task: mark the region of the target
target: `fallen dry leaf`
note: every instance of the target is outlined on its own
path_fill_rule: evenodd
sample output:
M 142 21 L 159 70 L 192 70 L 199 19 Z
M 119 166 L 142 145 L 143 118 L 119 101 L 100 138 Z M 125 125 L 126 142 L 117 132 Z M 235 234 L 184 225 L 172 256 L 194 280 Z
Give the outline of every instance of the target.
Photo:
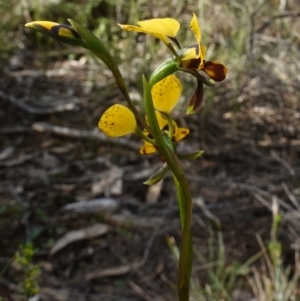
M 100 179 L 94 182 L 91 187 L 91 191 L 94 197 L 95 196 L 104 193 L 105 196 L 108 197 L 112 194 L 116 195 L 120 195 L 122 192 L 123 187 L 122 186 L 123 182 L 122 178 L 124 173 L 124 170 L 118 167 L 114 166 L 111 167 L 111 168 L 101 173 L 100 178 Z
M 95 213 L 100 212 L 98 213 L 104 214 L 111 213 L 115 211 L 119 208 L 120 204 L 117 200 L 110 198 L 98 198 L 96 199 L 90 200 L 77 202 L 73 203 L 70 203 L 66 205 L 59 210 L 62 212 L 73 212 L 79 214 L 86 214 Z
M 149 204 L 156 204 L 161 193 L 161 191 L 163 187 L 163 180 L 161 180 L 161 181 L 153 185 L 149 186 L 146 196 L 146 203 Z
M 108 225 L 98 223 L 86 228 L 81 229 L 68 232 L 62 237 L 56 241 L 56 242 L 51 249 L 49 254 L 52 256 L 57 252 L 65 247 L 71 243 L 81 240 L 87 239 L 91 239 L 105 234 L 107 233 L 109 229 Z
M 0 160 L 5 160 L 12 157 L 15 150 L 15 148 L 11 146 L 9 146 L 5 148 L 1 151 L 0 152 Z
M 110 268 L 102 269 L 101 270 L 89 273 L 85 276 L 85 280 L 88 281 L 98 278 L 109 277 L 121 276 L 128 273 L 131 269 L 134 269 L 138 267 L 139 265 L 139 263 L 135 263 L 131 265 L 124 265 Z

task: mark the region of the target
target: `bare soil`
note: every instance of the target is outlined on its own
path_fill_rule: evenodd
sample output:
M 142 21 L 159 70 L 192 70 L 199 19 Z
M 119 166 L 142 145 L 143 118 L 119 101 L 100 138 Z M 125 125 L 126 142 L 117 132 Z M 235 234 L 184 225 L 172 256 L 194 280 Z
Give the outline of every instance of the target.
M 137 152 L 141 142 L 134 137 L 109 140 L 96 130 L 98 120 L 105 108 L 114 103 L 123 101 L 109 74 L 101 77 L 103 85 L 95 85 L 90 89 L 85 80 L 87 74 L 86 65 L 73 61 L 62 61 L 50 64 L 44 73 L 34 59 L 36 53 L 28 51 L 21 59 L 21 65 L 11 65 L 3 73 L 0 80 L 0 228 L 1 267 L 5 266 L 21 244 L 32 240 L 38 251 L 34 260 L 41 265 L 40 286 L 40 300 L 174 300 L 176 293 L 176 263 L 166 240 L 173 236 L 178 246 L 180 241 L 180 230 L 179 213 L 171 177 L 167 176 L 162 185 L 150 188 L 142 184 L 161 164 L 159 156 L 143 157 Z M 209 226 L 215 230 L 213 217 L 221 221 L 228 263 L 237 260 L 242 263 L 260 250 L 256 235 L 262 236 L 264 243 L 268 242 L 272 220 L 272 200 L 277 199 L 283 216 L 280 232 L 286 263 L 293 263 L 293 253 L 292 244 L 297 240 L 299 211 L 292 198 L 299 202 L 300 144 L 299 102 L 295 101 L 278 85 L 269 78 L 262 87 L 245 79 L 245 85 L 238 90 L 232 88 L 229 80 L 217 88 L 212 105 L 206 105 L 199 115 L 180 121 L 191 127 L 191 134 L 180 146 L 181 151 L 204 149 L 204 155 L 196 161 L 182 161 L 188 175 L 195 200 L 193 226 L 193 238 L 196 249 L 206 257 L 208 252 Z M 110 226 L 104 235 L 81 238 L 67 244 L 51 255 L 51 249 L 60 238 L 74 230 L 84 229 L 97 224 Z M 115 207 L 109 211 L 96 209 L 89 212 L 77 212 L 62 209 L 66 204 L 95 200 L 111 199 Z M 3 275 L 0 292 L 10 300 L 18 300 L 17 271 L 9 270 Z M 201 269 L 201 263 L 195 259 L 195 277 L 205 282 L 205 270 Z

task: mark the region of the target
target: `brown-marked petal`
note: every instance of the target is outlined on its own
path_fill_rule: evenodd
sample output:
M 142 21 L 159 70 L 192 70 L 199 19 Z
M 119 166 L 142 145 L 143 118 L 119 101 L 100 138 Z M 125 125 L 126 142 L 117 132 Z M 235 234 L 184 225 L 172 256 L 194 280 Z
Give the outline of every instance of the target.
M 210 61 L 206 61 L 202 70 L 210 77 L 214 80 L 217 81 L 223 81 L 226 77 L 227 72 L 227 68 L 222 64 L 217 62 Z
M 25 23 L 25 27 L 32 29 L 33 29 L 57 40 L 73 45 L 81 45 L 81 39 L 79 35 L 74 29 L 74 28 L 69 25 L 56 23 L 55 22 L 47 21 L 33 21 L 35 22 L 30 22 L 26 24 Z
M 98 126 L 100 130 L 110 137 L 116 137 L 123 136 L 127 134 L 134 133 L 137 127 L 137 122 L 132 111 L 125 106 L 120 104 L 115 104 L 107 109 L 102 116 L 99 121 Z
M 181 140 L 186 137 L 189 133 L 189 129 L 187 128 L 177 128 L 175 133 L 173 137 L 173 139 L 177 142 Z
M 179 56 L 181 60 L 181 67 L 188 69 L 191 69 L 200 70 L 201 65 L 203 65 L 203 63 L 202 59 L 200 55 L 200 51 L 198 43 L 189 47 L 183 49 L 178 52 Z
M 146 155 L 156 153 L 157 151 L 156 147 L 153 144 L 149 144 L 151 143 L 145 141 L 143 145 L 140 149 L 139 151 L 142 155 Z
M 180 81 L 177 76 L 173 74 L 168 76 L 154 85 L 151 92 L 152 93 L 153 103 L 156 110 L 166 113 L 170 113 L 179 100 L 182 90 L 182 86 Z
M 192 96 L 189 102 L 187 110 L 187 115 L 195 113 L 199 111 L 202 106 L 203 98 L 203 83 L 202 81 L 198 79 L 197 82 L 197 88 L 193 95 Z

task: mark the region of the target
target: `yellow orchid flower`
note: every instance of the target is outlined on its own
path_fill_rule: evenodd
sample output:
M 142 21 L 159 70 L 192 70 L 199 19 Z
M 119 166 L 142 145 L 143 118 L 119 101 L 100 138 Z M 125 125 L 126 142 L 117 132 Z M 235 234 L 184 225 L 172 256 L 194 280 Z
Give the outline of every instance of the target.
M 196 44 L 187 47 L 179 50 L 176 55 L 180 59 L 180 68 L 201 71 L 205 72 L 210 78 L 216 81 L 221 81 L 226 78 L 227 68 L 223 65 L 219 63 L 211 61 L 205 61 L 205 57 L 206 47 L 201 46 L 201 30 L 195 14 L 194 13 L 190 23 L 190 27 L 196 39 Z M 159 39 L 167 45 L 168 47 L 173 49 L 170 42 L 174 41 L 178 47 L 179 44 L 176 38 L 178 32 L 180 28 L 180 25 L 177 20 L 170 18 L 156 18 L 158 19 L 153 19 L 137 22 L 138 26 L 130 25 L 125 25 L 119 24 L 122 29 L 129 31 L 134 31 L 149 34 Z
M 100 130 L 110 137 L 118 137 L 133 133 L 135 133 L 137 129 L 137 124 L 136 120 L 132 111 L 125 106 L 120 104 L 115 104 L 107 109 L 102 116 L 99 121 L 98 126 Z
M 171 133 L 169 127 L 169 123 L 167 119 L 163 114 L 169 115 L 178 102 L 181 95 L 182 90 L 182 86 L 180 80 L 173 74 L 168 76 L 154 85 L 151 92 L 154 107 L 156 110 L 156 116 L 160 129 L 163 130 L 166 135 L 170 137 L 172 141 L 177 142 L 183 139 L 189 133 L 189 129 L 185 128 L 179 128 L 174 120 L 172 120 L 173 128 Z M 151 154 L 157 152 L 156 146 L 148 141 L 144 140 L 144 143 L 140 150 L 140 154 Z M 148 137 L 150 136 L 149 132 L 144 129 L 143 134 Z
M 170 119 L 170 125 L 172 122 L 172 129 L 169 128 L 169 121 L 165 116 L 169 115 L 181 96 L 182 86 L 180 81 L 173 73 L 154 85 L 151 92 L 152 94 L 153 102 L 156 112 L 155 112 L 160 129 L 174 142 L 178 142 L 188 135 L 190 129 L 184 128 L 180 128 L 175 121 Z M 133 133 L 139 133 L 136 120 L 132 111 L 125 106 L 120 104 L 115 104 L 107 109 L 103 114 L 99 121 L 98 126 L 100 130 L 110 137 L 118 137 Z M 145 140 L 143 145 L 140 149 L 140 154 L 151 154 L 157 152 L 157 149 L 155 145 L 155 141 L 151 142 L 152 137 L 149 132 L 145 129 L 142 136 L 149 139 Z
M 187 128 L 182 128 L 178 127 L 177 123 L 173 120 L 173 135 L 172 140 L 173 142 L 177 142 L 185 138 L 189 133 L 189 129 Z M 151 143 L 145 140 L 144 139 L 144 143 L 140 149 L 140 153 L 144 155 L 152 154 L 157 152 L 157 149 L 154 144 Z M 157 119 L 161 128 L 168 137 L 169 135 L 170 130 L 168 128 L 168 122 L 164 119 L 162 117 Z M 144 132 L 145 136 L 149 135 L 149 134 L 145 129 Z M 158 115 L 162 115 L 158 112 L 157 116 Z M 165 120 L 167 122 L 165 122 L 161 120 Z M 163 129 L 166 128 L 165 130 Z

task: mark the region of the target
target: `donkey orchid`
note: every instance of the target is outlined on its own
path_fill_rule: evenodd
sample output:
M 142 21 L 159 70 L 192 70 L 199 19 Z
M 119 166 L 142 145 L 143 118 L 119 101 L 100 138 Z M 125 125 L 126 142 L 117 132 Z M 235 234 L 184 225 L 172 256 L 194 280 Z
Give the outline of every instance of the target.
M 156 115 L 158 122 L 160 128 L 169 139 L 173 142 L 177 142 L 183 139 L 189 133 L 189 129 L 185 128 L 180 128 L 175 121 L 171 119 L 170 114 L 172 110 L 177 104 L 182 92 L 182 86 L 180 80 L 173 74 L 172 74 L 154 85 L 151 92 L 154 106 L 156 110 Z M 98 124 L 99 129 L 108 136 L 113 137 L 117 137 L 133 133 L 140 135 L 143 139 L 144 143 L 140 150 L 140 154 L 151 154 L 157 152 L 155 142 L 152 138 L 149 132 L 145 129 L 142 134 L 138 131 L 137 123 L 132 111 L 125 106 L 120 104 L 115 104 L 107 109 L 102 116 Z
M 173 142 L 177 142 L 183 139 L 189 133 L 189 129 L 185 128 L 179 128 L 174 120 L 171 119 L 170 114 L 171 112 L 178 102 L 181 95 L 182 90 L 182 86 L 180 81 L 177 76 L 173 74 L 168 76 L 154 85 L 151 91 L 153 104 L 156 111 L 156 117 L 160 128 Z M 142 154 L 149 154 L 157 152 L 155 145 L 144 139 L 144 145 L 141 147 L 140 152 Z M 144 135 L 149 136 L 148 131 L 144 130 Z
M 227 71 L 227 68 L 223 65 L 219 63 L 211 61 L 205 61 L 206 46 L 201 46 L 201 30 L 195 14 L 194 13 L 190 23 L 190 27 L 196 39 L 196 44 L 180 49 L 180 45 L 176 37 L 181 25 L 177 20 L 170 18 L 159 18 L 136 22 L 138 26 L 132 25 L 127 25 L 119 24 L 122 29 L 128 31 L 134 31 L 149 34 L 159 39 L 168 46 L 175 55 L 179 61 L 179 67 L 183 69 L 202 71 L 206 73 L 210 78 L 216 81 L 221 81 L 225 79 Z M 179 48 L 177 53 L 170 42 L 173 41 Z

